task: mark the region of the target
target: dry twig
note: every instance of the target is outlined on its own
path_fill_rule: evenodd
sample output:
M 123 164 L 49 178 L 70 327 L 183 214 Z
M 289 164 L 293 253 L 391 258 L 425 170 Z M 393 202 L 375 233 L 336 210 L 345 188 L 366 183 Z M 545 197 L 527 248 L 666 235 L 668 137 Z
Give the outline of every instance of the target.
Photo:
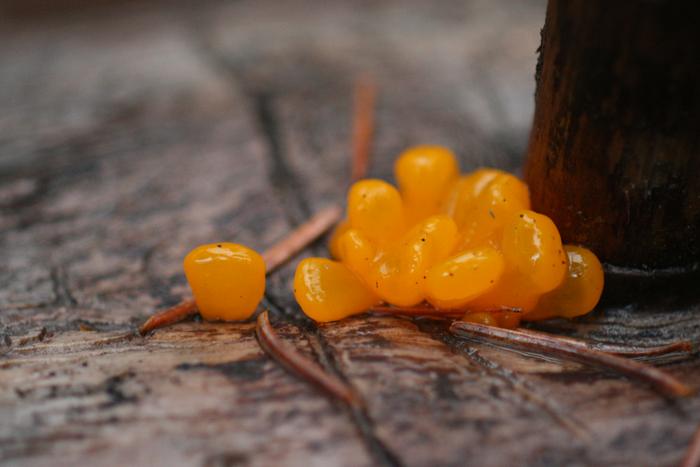
M 546 339 L 551 338 L 564 341 L 579 348 L 599 351 L 626 357 L 655 357 L 662 356 L 674 353 L 687 353 L 692 352 L 693 346 L 691 342 L 687 341 L 681 341 L 661 346 L 646 347 L 630 346 L 622 346 L 613 344 L 601 343 L 592 343 L 577 339 L 564 336 L 557 336 L 534 330 L 522 328 L 518 331 L 538 338 Z
M 377 93 L 375 84 L 368 77 L 358 79 L 355 87 L 353 125 L 352 150 L 352 159 L 351 180 L 354 182 L 364 177 L 368 170 L 370 149 L 374 132 L 374 118 L 376 95 Z
M 409 307 L 401 307 L 390 305 L 377 305 L 368 310 L 375 313 L 384 314 L 412 316 L 423 316 L 445 318 L 458 318 L 464 315 L 464 311 L 452 310 L 439 310 L 427 305 L 420 305 Z
M 699 427 L 692 439 L 682 463 L 680 467 L 700 467 L 700 427 Z
M 659 369 L 644 363 L 590 348 L 585 345 L 574 344 L 567 340 L 541 333 L 536 334 L 519 330 L 506 329 L 466 322 L 456 321 L 450 327 L 450 332 L 456 335 L 464 337 L 478 337 L 517 346 L 527 350 L 533 350 L 577 361 L 581 363 L 615 371 L 648 384 L 665 395 L 676 397 L 685 397 L 694 393 L 694 389 L 681 382 L 673 376 Z
M 270 248 L 265 251 L 262 255 L 266 265 L 268 275 L 291 259 L 314 241 L 340 220 L 342 213 L 340 206 L 335 205 L 321 211 L 312 217 L 306 222 L 298 227 Z
M 595 350 L 626 357 L 638 358 L 663 356 L 676 353 L 689 353 L 693 351 L 693 344 L 688 341 L 681 341 L 661 346 L 641 347 L 624 346 L 602 343 L 593 343 L 564 336 L 557 336 L 525 328 L 519 328 L 516 332 L 530 335 L 534 338 L 549 340 L 554 339 L 565 342 L 582 349 Z M 390 305 L 378 305 L 368 310 L 375 313 L 417 317 L 421 316 L 450 319 L 459 318 L 465 314 L 465 310 L 438 310 L 428 304 L 409 307 L 401 307 Z M 503 310 L 490 310 L 493 311 L 505 311 L 509 310 L 504 308 Z
M 334 398 L 339 399 L 352 406 L 358 405 L 359 400 L 352 388 L 338 378 L 326 372 L 317 364 L 313 361 L 282 341 L 276 333 L 269 320 L 268 311 L 264 310 L 257 318 L 256 335 L 261 346 L 273 359 L 293 373 L 305 380 L 317 386 Z
M 159 312 L 152 316 L 139 327 L 139 334 L 144 335 L 151 331 L 183 320 L 190 316 L 195 315 L 197 312 L 196 304 L 194 299 L 186 299 L 178 304 L 163 311 Z

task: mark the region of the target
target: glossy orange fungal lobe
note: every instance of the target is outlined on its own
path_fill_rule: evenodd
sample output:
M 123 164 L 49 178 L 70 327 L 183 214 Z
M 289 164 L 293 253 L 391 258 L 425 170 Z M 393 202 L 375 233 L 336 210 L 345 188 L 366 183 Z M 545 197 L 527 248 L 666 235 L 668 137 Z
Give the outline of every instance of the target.
M 477 249 L 465 251 L 438 264 L 428 271 L 425 286 L 427 300 L 434 306 L 441 309 L 456 309 L 462 307 L 495 286 L 505 268 L 505 264 L 502 254 L 489 246 Z
M 384 300 L 392 304 L 400 306 L 414 306 L 425 299 L 423 288 L 427 270 L 435 264 L 445 258 L 451 253 L 457 238 L 457 229 L 453 220 L 449 216 L 439 215 L 430 217 L 418 224 L 412 229 L 395 245 L 387 249 L 377 256 L 374 267 L 370 273 L 369 286 L 374 285 L 374 291 Z
M 395 176 L 406 207 L 406 215 L 411 222 L 416 222 L 439 212 L 445 197 L 459 176 L 459 170 L 456 156 L 449 149 L 439 146 L 417 146 L 407 150 L 401 154 L 395 163 Z
M 505 310 L 498 310 L 491 312 L 496 319 L 499 327 L 510 329 L 514 329 L 518 327 L 523 317 L 523 313 L 518 310 Z
M 342 258 L 342 262 L 351 270 L 361 278 L 367 277 L 370 273 L 372 266 L 373 266 L 376 253 L 376 248 L 362 231 L 355 229 L 348 229 L 338 240 L 339 257 Z
M 328 246 L 331 257 L 338 260 L 341 259 L 341 254 L 340 239 L 345 232 L 351 228 L 349 221 L 346 219 L 344 219 L 334 228 L 331 234 L 328 242 Z
M 376 262 L 367 279 L 369 287 L 384 301 L 393 305 L 400 306 L 413 306 L 418 304 L 425 298 L 421 287 L 421 277 L 416 274 L 412 274 L 407 271 L 405 264 L 413 260 L 410 258 L 403 258 L 398 250 L 394 250 L 384 252 L 377 258 Z
M 485 186 L 477 197 L 477 203 L 485 208 L 489 216 L 497 222 L 504 222 L 511 213 L 530 208 L 530 201 L 529 190 L 526 184 L 514 175 L 506 173 L 498 173 Z
M 567 256 L 564 250 L 558 230 L 552 220 L 546 216 L 526 209 L 515 214 L 504 228 L 501 245 L 503 253 L 512 270 L 527 278 L 537 292 L 544 293 L 552 290 L 559 286 L 564 279 L 568 267 L 567 262 Z
M 419 263 L 414 266 L 418 268 L 423 268 L 431 266 L 449 255 L 454 249 L 458 234 L 456 225 L 451 217 L 443 215 L 436 215 L 428 218 L 418 224 L 405 235 L 400 245 L 403 249 L 405 255 L 414 257 L 419 259 Z
M 514 329 L 518 327 L 521 321 L 522 313 L 519 311 L 515 311 L 504 309 L 500 309 L 496 310 L 468 312 L 462 318 L 463 321 L 510 329 Z
M 472 212 L 476 205 L 476 199 L 484 189 L 495 177 L 505 173 L 496 169 L 481 168 L 468 175 L 462 176 L 457 180 L 451 188 L 445 201 L 443 209 L 445 213 L 453 218 L 460 229 L 466 226 Z
M 529 193 L 526 185 L 515 176 L 505 173 L 497 173 L 490 178 L 475 198 L 469 210 L 465 214 L 467 220 L 463 227 L 469 227 L 475 225 L 482 230 L 500 228 L 506 223 L 513 213 L 530 208 Z
M 568 256 L 568 268 L 566 276 L 562 284 L 557 288 L 541 297 L 537 306 L 532 312 L 525 315 L 524 320 L 537 320 L 551 318 L 557 316 L 571 318 L 585 314 L 593 310 L 597 304 L 602 293 L 604 281 L 604 272 L 601 264 L 597 257 L 588 249 L 576 246 L 566 245 L 565 250 Z
M 472 202 L 462 212 L 460 249 L 467 249 L 487 244 L 494 247 L 499 248 L 504 226 L 515 213 L 530 208 L 529 192 L 526 185 L 513 175 L 498 171 L 483 171 L 480 187 Z
M 465 308 L 475 311 L 489 311 L 505 307 L 517 309 L 524 313 L 533 310 L 539 299 L 540 295 L 530 282 L 528 278 L 509 271 L 505 271 L 493 288 L 466 304 Z
M 378 297 L 361 282 L 350 269 L 341 263 L 323 258 L 308 258 L 301 261 L 296 270 L 294 278 L 294 293 L 296 300 L 305 314 L 317 322 L 326 322 L 339 320 L 352 315 L 363 312 L 380 301 Z
M 384 181 L 375 179 L 367 179 L 356 182 L 350 189 L 348 196 L 348 216 L 350 227 L 364 232 L 370 240 L 379 244 L 384 244 L 399 237 L 404 232 L 403 205 L 401 196 L 396 188 Z
M 463 321 L 486 325 L 491 326 L 499 326 L 499 323 L 497 319 L 492 313 L 486 312 L 472 312 L 464 315 L 462 319 Z
M 220 243 L 201 245 L 190 252 L 184 259 L 184 271 L 194 296 L 198 308 L 203 318 L 209 320 L 243 320 L 251 316 L 256 309 L 264 293 L 265 287 L 265 265 L 262 257 L 256 252 L 244 246 L 232 243 Z

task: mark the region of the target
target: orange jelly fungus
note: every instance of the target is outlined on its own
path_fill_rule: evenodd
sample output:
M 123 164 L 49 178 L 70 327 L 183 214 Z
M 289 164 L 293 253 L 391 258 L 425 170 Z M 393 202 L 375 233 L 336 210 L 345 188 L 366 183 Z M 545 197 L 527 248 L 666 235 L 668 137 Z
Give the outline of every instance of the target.
M 345 232 L 351 229 L 350 222 L 346 219 L 338 223 L 331 233 L 329 241 L 329 251 L 332 258 L 336 259 L 340 259 L 341 254 L 340 239 Z
M 547 216 L 531 211 L 528 186 L 515 176 L 496 169 L 482 168 L 460 177 L 456 156 L 447 149 L 436 146 L 419 146 L 403 152 L 394 164 L 398 189 L 384 181 L 374 179 L 360 180 L 351 187 L 348 195 L 347 218 L 331 236 L 330 249 L 337 262 L 319 258 L 307 259 L 300 264 L 295 277 L 295 295 L 303 311 L 316 321 L 330 321 L 363 312 L 380 301 L 398 307 L 412 307 L 426 301 L 435 308 L 435 313 L 461 311 L 466 321 L 510 328 L 518 327 L 520 321 L 562 317 L 571 318 L 591 311 L 599 300 L 603 285 L 603 269 L 593 253 L 581 247 L 563 245 L 557 227 Z
M 471 312 L 464 315 L 462 319 L 463 321 L 492 326 L 496 326 L 509 329 L 514 329 L 518 327 L 520 323 L 522 313 L 518 311 L 510 311 L 495 310 L 487 312 Z
M 320 322 L 335 321 L 362 312 L 380 301 L 344 264 L 323 258 L 308 258 L 301 261 L 296 270 L 294 278 L 294 294 L 297 301 L 307 315 L 316 321 Z
M 492 288 L 502 275 L 505 267 L 503 256 L 499 251 L 487 246 L 480 248 L 464 251 L 431 268 L 427 273 L 425 290 L 427 301 L 437 308 L 448 309 L 454 309 L 462 307 Z
M 254 313 L 264 293 L 265 287 L 265 265 L 262 257 L 256 252 L 242 245 L 223 243 L 201 245 L 190 252 L 184 259 L 184 271 L 193 293 L 198 308 L 203 318 L 209 320 L 222 320 L 227 321 L 247 319 Z
M 350 227 L 363 231 L 375 243 L 384 244 L 399 237 L 404 227 L 402 198 L 397 189 L 390 184 L 381 180 L 367 179 L 356 182 L 350 189 L 348 196 L 348 218 Z
M 396 178 L 406 210 L 407 219 L 414 222 L 422 220 L 438 211 L 447 193 L 460 174 L 455 155 L 448 149 L 438 146 L 416 146 L 402 153 L 396 161 L 394 170 Z
M 604 275 L 602 265 L 596 256 L 589 250 L 581 247 L 568 245 L 564 247 L 568 257 L 568 270 L 563 283 L 556 289 L 542 296 L 534 310 L 526 316 L 526 320 L 540 320 L 559 316 L 571 318 L 585 314 L 592 310 L 599 301 L 604 286 Z
M 417 305 L 425 299 L 424 284 L 426 277 L 426 272 L 430 267 L 449 255 L 453 248 L 456 240 L 457 230 L 455 223 L 450 217 L 442 215 L 430 217 L 419 223 L 404 235 L 399 241 L 376 254 L 372 263 L 369 267 L 369 275 L 365 277 L 365 281 L 384 301 L 399 306 L 410 306 Z

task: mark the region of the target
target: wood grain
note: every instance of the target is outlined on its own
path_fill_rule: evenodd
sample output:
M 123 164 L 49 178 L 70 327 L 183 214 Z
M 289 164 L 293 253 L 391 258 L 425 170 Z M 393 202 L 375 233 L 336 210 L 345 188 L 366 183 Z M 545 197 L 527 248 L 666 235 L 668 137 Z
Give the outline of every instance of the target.
M 326 205 L 343 201 L 349 173 L 353 82 L 363 71 L 372 74 L 379 90 L 370 175 L 390 178 L 392 158 L 410 143 L 445 144 L 459 152 L 464 170 L 487 164 L 514 170 L 521 164 L 531 117 L 535 52 L 544 15 L 543 2 L 444 1 L 293 2 L 199 2 L 197 12 L 183 2 L 107 3 L 64 14 L 11 17 L 0 29 L 0 320 L 0 460 L 7 465 L 354 465 L 676 465 L 682 458 L 700 417 L 700 399 L 672 403 L 617 375 L 454 338 L 440 321 L 382 316 L 359 317 L 317 327 L 303 316 L 293 301 L 290 284 L 293 263 L 270 276 L 265 301 L 280 338 L 353 387 L 367 408 L 366 413 L 349 412 L 269 360 L 255 342 L 254 324 L 180 323 L 142 339 L 132 332 L 154 310 L 175 304 L 189 293 L 181 271 L 181 259 L 194 244 L 229 239 L 262 250 Z M 540 328 L 600 343 L 647 346 L 700 340 L 700 315 L 696 301 L 670 312 L 664 303 L 600 310 L 578 322 L 545 322 Z M 690 385 L 700 385 L 700 363 L 695 355 L 663 367 Z M 304 254 L 326 254 L 321 241 Z

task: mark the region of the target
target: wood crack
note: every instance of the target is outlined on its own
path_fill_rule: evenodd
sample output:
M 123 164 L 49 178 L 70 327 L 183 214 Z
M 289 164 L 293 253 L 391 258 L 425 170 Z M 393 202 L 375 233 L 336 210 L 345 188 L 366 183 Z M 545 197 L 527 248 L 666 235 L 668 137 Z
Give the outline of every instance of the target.
M 581 421 L 566 413 L 546 396 L 540 394 L 528 384 L 526 380 L 514 372 L 504 368 L 480 354 L 476 349 L 471 347 L 465 342 L 452 336 L 443 325 L 434 320 L 412 319 L 420 331 L 449 347 L 453 352 L 464 357 L 469 361 L 502 380 L 522 398 L 543 410 L 557 423 L 584 443 L 589 443 L 592 439 L 591 432 Z
M 229 83 L 246 96 L 252 107 L 253 118 L 258 128 L 260 134 L 267 146 L 265 153 L 269 163 L 268 179 L 271 187 L 275 190 L 289 222 L 294 227 L 311 215 L 311 209 L 299 178 L 289 166 L 285 154 L 283 139 L 280 134 L 280 124 L 275 112 L 273 91 L 262 89 L 247 80 L 211 42 L 209 38 L 197 31 L 193 31 L 195 44 L 200 55 L 206 63 L 210 65 L 213 71 L 220 74 L 225 81 Z
M 399 457 L 377 436 L 374 423 L 365 408 L 366 406 L 360 394 L 354 390 L 355 398 L 358 402 L 354 404 L 342 399 L 336 398 L 336 401 L 348 415 L 369 453 L 379 466 L 396 467 L 403 465 Z M 301 318 L 291 315 L 285 308 L 277 304 L 267 293 L 263 301 L 264 305 L 288 322 L 298 327 L 314 351 L 317 361 L 326 372 L 337 377 L 351 388 L 355 389 L 349 379 L 341 370 L 335 361 L 332 351 L 319 331 L 318 327 L 307 318 Z
M 280 126 L 274 110 L 274 103 L 272 95 L 266 92 L 258 91 L 253 92 L 247 91 L 254 104 L 255 114 L 260 131 L 268 145 L 268 151 L 266 151 L 270 165 L 269 174 L 270 185 L 277 190 L 280 201 L 285 208 L 285 212 L 290 221 L 295 227 L 301 220 L 310 217 L 310 207 L 297 176 L 289 167 L 284 154 L 284 150 L 280 136 Z
M 67 274 L 64 267 L 60 266 L 56 266 L 51 269 L 50 276 L 52 283 L 52 288 L 54 295 L 54 300 L 53 304 L 57 306 L 74 307 L 78 304 L 78 302 L 73 295 L 68 284 Z

